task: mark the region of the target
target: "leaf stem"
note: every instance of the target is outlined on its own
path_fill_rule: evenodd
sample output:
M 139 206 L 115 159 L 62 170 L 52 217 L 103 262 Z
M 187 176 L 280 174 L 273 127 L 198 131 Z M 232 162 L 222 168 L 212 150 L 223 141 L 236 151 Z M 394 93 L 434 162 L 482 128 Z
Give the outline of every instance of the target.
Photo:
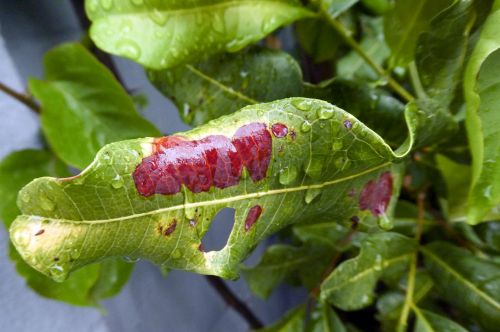
M 319 9 L 322 17 L 329 23 L 331 27 L 335 29 L 348 45 L 352 47 L 362 58 L 381 78 L 385 78 L 392 89 L 406 101 L 409 102 L 415 99 L 410 93 L 395 80 L 363 50 L 357 41 L 353 38 L 351 36 L 349 32 L 345 27 L 329 14 L 327 10 L 324 5 L 321 5 Z
M 262 323 L 250 309 L 248 306 L 239 299 L 236 296 L 229 288 L 220 278 L 213 276 L 205 276 L 206 280 L 223 299 L 227 305 L 234 309 L 245 320 L 252 329 L 258 329 L 263 327 Z
M 415 281 L 418 257 L 418 250 L 412 255 L 408 275 L 406 294 L 405 300 L 398 323 L 397 328 L 397 332 L 406 332 L 408 325 L 408 318 L 410 309 L 414 304 L 413 298 L 415 286 Z M 418 216 L 416 228 L 415 239 L 419 243 L 421 238 L 423 228 L 423 224 L 425 215 L 425 191 L 420 191 L 417 197 Z
M 408 67 L 410 78 L 413 87 L 418 98 L 425 98 L 427 97 L 422 85 L 418 71 L 418 70 L 414 61 L 411 61 Z
M 35 102 L 33 99 L 26 95 L 18 92 L 1 82 L 0 83 L 0 90 L 22 103 L 26 105 L 29 108 L 36 113 L 40 113 L 40 108 Z

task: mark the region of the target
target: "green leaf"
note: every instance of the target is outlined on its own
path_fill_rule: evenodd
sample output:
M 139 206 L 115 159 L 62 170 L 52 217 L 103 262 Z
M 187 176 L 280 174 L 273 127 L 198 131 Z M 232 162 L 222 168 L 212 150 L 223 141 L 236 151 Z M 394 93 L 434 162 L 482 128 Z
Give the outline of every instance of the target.
M 364 5 L 378 14 L 383 14 L 387 12 L 387 11 L 391 9 L 392 0 L 361 0 L 361 1 Z
M 243 267 L 242 273 L 249 287 L 254 294 L 261 298 L 266 298 L 270 295 L 272 290 L 279 284 L 292 272 L 298 270 L 301 266 L 310 265 L 312 260 L 322 258 L 314 251 L 283 244 L 269 246 L 260 261 L 256 266 L 251 268 Z
M 295 26 L 295 30 L 298 41 L 306 53 L 312 57 L 313 61 L 318 63 L 328 61 L 334 59 L 338 48 L 343 42 L 342 38 L 338 34 L 326 21 L 315 18 L 298 21 Z
M 245 106 L 294 96 L 300 96 L 302 92 L 302 74 L 299 66 L 293 58 L 284 52 L 255 47 L 240 53 L 215 56 L 193 65 L 183 65 L 169 70 L 155 71 L 149 70 L 148 75 L 150 80 L 162 93 L 174 101 L 183 120 L 187 123 L 193 125 L 198 125 L 223 115 L 232 113 Z
M 64 283 L 58 283 L 31 268 L 21 257 L 12 245 L 9 245 L 9 255 L 16 267 L 17 272 L 26 279 L 28 286 L 43 296 L 77 305 L 96 305 L 99 300 L 116 294 L 126 282 L 134 265 L 118 261 L 108 261 L 83 268 L 73 274 Z M 16 205 L 17 192 L 25 185 L 34 178 L 49 175 L 63 176 L 68 174 L 66 167 L 49 152 L 37 150 L 23 150 L 12 153 L 0 163 L 0 206 L 0 216 L 8 229 L 15 217 L 20 212 Z M 25 204 L 29 203 L 30 196 L 21 196 L 20 200 L 27 200 Z
M 305 306 L 301 305 L 287 312 L 281 319 L 270 326 L 257 330 L 259 332 L 304 332 L 304 322 Z
M 262 0 L 258 1 L 248 0 L 235 1 L 229 0 L 215 0 L 172 1 L 164 0 L 137 2 L 125 0 L 116 0 L 112 2 L 104 2 L 97 0 L 86 0 L 86 10 L 91 23 L 90 36 L 98 47 L 108 52 L 129 58 L 149 68 L 162 69 L 197 61 L 205 56 L 227 51 L 234 52 L 261 39 L 279 27 L 290 23 L 298 19 L 314 15 L 296 0 Z
M 44 57 L 45 80 L 30 79 L 29 84 L 30 90 L 42 105 L 41 123 L 44 134 L 56 155 L 69 165 L 79 168 L 84 168 L 90 163 L 99 149 L 107 143 L 130 138 L 159 135 L 158 130 L 138 114 L 131 99 L 109 71 L 79 44 L 65 44 L 48 52 Z
M 266 104 L 251 106 L 182 134 L 159 139 L 148 138 L 112 143 L 101 149 L 93 163 L 78 176 L 65 179 L 41 178 L 24 187 L 20 195 L 30 197 L 30 204 L 20 202 L 21 213 L 11 227 L 11 238 L 23 257 L 38 270 L 62 281 L 70 271 L 104 258 L 121 256 L 146 258 L 160 265 L 229 278 L 236 278 L 239 263 L 265 237 L 301 220 L 344 221 L 361 213 L 374 216 L 385 228 L 389 227 L 387 212 L 392 210 L 399 187 L 399 168 L 391 164 L 407 155 L 414 143 L 418 145 L 441 133 L 437 115 L 430 117 L 425 113 L 431 109 L 409 108 L 406 113 L 410 134 L 408 140 L 395 152 L 376 134 L 345 111 L 320 100 L 293 98 Z M 202 252 L 198 248 L 214 217 L 223 208 L 235 208 L 235 222 L 226 246 L 220 251 Z M 214 166 L 206 168 L 205 153 L 215 154 Z M 208 173 L 203 177 L 193 174 L 194 168 L 198 172 L 217 172 L 217 176 Z M 41 227 L 45 230 L 43 237 L 34 237 Z M 180 156 L 169 160 L 167 153 Z M 244 161 L 231 150 L 245 156 Z M 175 182 L 163 182 L 170 178 Z M 59 257 L 57 264 L 52 260 Z M 197 165 L 189 166 L 195 160 Z
M 449 319 L 437 314 L 431 312 L 426 310 L 422 310 L 414 307 L 414 311 L 417 317 L 416 323 L 415 327 L 414 332 L 439 332 L 443 331 L 450 332 L 467 332 L 467 330 L 455 322 Z
M 326 278 L 321 287 L 321 299 L 325 300 L 343 310 L 356 310 L 367 306 L 372 303 L 374 295 L 374 289 L 378 280 L 385 274 L 393 274 L 402 269 L 405 269 L 409 262 L 410 257 L 416 251 L 416 244 L 414 240 L 395 233 L 377 233 L 367 237 L 363 242 L 358 256 L 342 263 Z
M 384 39 L 383 28 L 383 18 L 374 18 L 362 17 L 363 35 L 360 46 L 364 51 L 376 64 L 381 65 L 387 58 L 390 52 Z M 337 62 L 337 71 L 338 77 L 349 79 L 356 79 L 362 81 L 375 81 L 379 79 L 379 74 L 376 73 L 356 51 L 353 50 Z
M 319 304 L 313 311 L 306 327 L 305 331 L 310 332 L 347 332 L 342 322 L 338 316 L 335 312 L 329 305 L 323 304 Z
M 459 0 L 436 16 L 430 23 L 427 31 L 423 32 L 420 36 L 418 40 L 415 57 L 416 64 L 421 83 L 427 96 L 434 99 L 439 102 L 445 107 L 449 106 L 461 81 L 462 75 L 468 43 L 469 34 L 475 19 L 474 2 L 469 0 Z
M 360 0 L 318 0 L 322 3 L 320 4 L 325 7 L 330 15 L 335 18 L 339 16 L 348 10 L 358 2 Z
M 425 264 L 434 280 L 436 288 L 447 302 L 460 310 L 469 318 L 487 330 L 496 330 L 500 322 L 500 265 L 491 261 L 476 257 L 468 251 L 443 242 L 436 242 L 421 248 L 425 258 Z
M 304 243 L 312 245 L 325 247 L 332 251 L 341 251 L 345 250 L 347 245 L 340 242 L 350 233 L 350 229 L 338 223 L 330 222 L 323 222 L 325 223 L 320 223 L 300 225 L 300 224 L 293 227 L 293 234 Z M 363 237 L 363 235 L 358 232 L 354 235 L 357 237 Z
M 465 73 L 464 82 L 464 88 L 466 103 L 466 123 L 472 157 L 472 185 L 469 195 L 468 223 L 475 224 L 480 222 L 487 213 L 494 207 L 500 205 L 500 130 L 498 130 L 500 123 L 499 109 L 500 65 L 500 37 L 498 33 L 500 18 L 500 1 L 495 1 L 492 11 L 484 24 L 478 40 L 469 60 Z
M 384 29 L 385 39 L 391 51 L 390 64 L 391 68 L 398 66 L 404 66 L 414 59 L 417 41 L 421 33 L 429 30 L 432 19 L 444 9 L 449 6 L 452 2 L 451 0 L 425 0 L 415 1 L 398 0 L 392 9 L 385 14 L 384 25 Z

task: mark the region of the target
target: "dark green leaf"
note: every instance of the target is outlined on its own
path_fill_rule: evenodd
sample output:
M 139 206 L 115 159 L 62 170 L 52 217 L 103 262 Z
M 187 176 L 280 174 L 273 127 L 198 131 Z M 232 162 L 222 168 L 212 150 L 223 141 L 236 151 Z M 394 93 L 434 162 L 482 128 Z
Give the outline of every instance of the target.
M 82 46 L 78 44 L 66 44 L 52 50 L 47 53 L 44 60 L 45 74 L 45 80 L 31 79 L 29 83 L 30 90 L 42 104 L 41 122 L 43 131 L 54 152 L 67 164 L 80 168 L 84 168 L 91 162 L 94 156 L 101 147 L 108 143 L 129 138 L 160 135 L 158 130 L 138 114 L 131 99 L 109 71 Z
M 449 304 L 459 309 L 469 318 L 485 328 L 492 331 L 496 330 L 500 323 L 500 265 L 496 263 L 476 257 L 468 251 L 443 242 L 436 242 L 420 249 L 425 257 L 425 263 L 428 268 L 441 295 Z
M 306 327 L 305 331 L 310 332 L 347 332 L 342 322 L 338 316 L 335 312 L 329 305 L 325 304 L 319 304 L 313 311 Z
M 232 113 L 245 106 L 294 96 L 300 96 L 302 92 L 302 74 L 300 68 L 293 58 L 284 52 L 258 48 L 252 48 L 247 51 L 235 54 L 225 54 L 213 57 L 194 65 L 184 65 L 169 70 L 155 71 L 149 71 L 149 78 L 160 91 L 175 102 L 184 121 L 189 124 L 198 125 L 223 115 Z
M 387 12 L 387 11 L 391 9 L 392 0 L 361 0 L 361 1 L 364 5 L 372 10 L 376 13 L 379 14 L 383 14 Z
M 227 51 L 232 52 L 240 50 L 246 46 L 259 40 L 279 27 L 290 23 L 298 19 L 314 15 L 296 0 L 264 0 L 260 1 L 246 0 L 235 1 L 229 0 L 208 0 L 174 1 L 163 0 L 138 2 L 123 0 L 104 2 L 97 0 L 86 0 L 86 11 L 92 23 L 90 31 L 91 37 L 98 47 L 108 52 L 129 58 L 149 68 L 160 69 L 197 61 L 205 56 Z
M 464 86 L 467 116 L 466 121 L 468 135 L 473 162 L 472 167 L 472 184 L 469 196 L 469 202 L 468 223 L 475 224 L 480 222 L 489 211 L 500 204 L 500 133 L 498 129 L 500 125 L 499 99 L 500 75 L 500 34 L 498 33 L 500 25 L 500 1 L 496 0 L 490 15 L 484 24 L 479 38 L 467 66 L 464 79 Z
M 411 255 L 415 252 L 416 246 L 414 240 L 405 237 L 396 233 L 377 233 L 369 236 L 363 241 L 359 255 L 355 258 L 345 261 L 334 270 L 323 283 L 321 287 L 321 298 L 344 310 L 354 310 L 362 308 L 372 303 L 374 295 L 374 289 L 377 282 L 384 274 L 393 274 L 397 271 L 403 269 L 408 265 Z
M 317 19 L 308 19 L 297 22 L 295 31 L 296 31 L 297 38 L 304 51 L 311 56 L 314 61 L 318 63 L 334 59 L 338 48 L 343 42 L 341 38 L 333 28 L 328 23 L 323 20 Z
M 337 17 L 349 9 L 359 1 L 360 0 L 319 0 L 320 3 L 321 1 L 321 5 L 325 7 L 330 15 L 335 18 Z
M 443 331 L 450 332 L 467 332 L 467 330 L 458 324 L 449 319 L 437 314 L 431 312 L 426 310 L 422 310 L 417 308 L 413 308 L 417 318 L 415 327 L 414 332 L 439 332 Z
M 452 0 L 424 0 L 416 1 L 398 0 L 392 9 L 386 13 L 384 23 L 384 29 L 385 39 L 388 45 L 391 50 L 390 67 L 400 66 L 404 66 L 414 59 L 416 44 L 421 33 L 428 31 L 432 20 L 435 16 L 452 3 Z
M 449 106 L 460 83 L 464 65 L 465 56 L 468 44 L 468 39 L 469 33 L 475 18 L 474 2 L 469 0 L 459 0 L 436 16 L 431 22 L 427 30 L 419 37 L 415 55 L 417 67 L 421 83 L 427 96 L 434 99 L 445 107 Z

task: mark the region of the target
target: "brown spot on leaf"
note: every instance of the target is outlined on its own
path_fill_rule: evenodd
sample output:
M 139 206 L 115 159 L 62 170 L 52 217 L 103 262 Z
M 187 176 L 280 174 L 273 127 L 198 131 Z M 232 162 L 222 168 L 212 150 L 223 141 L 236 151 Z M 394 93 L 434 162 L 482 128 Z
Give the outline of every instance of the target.
M 249 211 L 246 218 L 244 227 L 245 231 L 249 231 L 256 222 L 260 216 L 262 212 L 262 207 L 259 205 L 254 205 Z
M 46 231 L 43 229 L 38 230 L 34 235 L 37 236 L 41 235 Z
M 53 260 L 56 262 L 60 260 L 60 258 L 59 257 L 55 257 Z
M 372 180 L 365 184 L 360 196 L 359 201 L 359 205 L 362 210 L 370 210 L 374 216 L 379 216 L 384 214 L 386 210 L 392 195 L 393 181 L 392 176 L 390 172 L 384 172 L 377 181 Z
M 166 236 L 168 236 L 174 232 L 176 228 L 177 222 L 177 221 L 175 218 L 170 225 L 164 229 L 164 233 L 162 233 Z

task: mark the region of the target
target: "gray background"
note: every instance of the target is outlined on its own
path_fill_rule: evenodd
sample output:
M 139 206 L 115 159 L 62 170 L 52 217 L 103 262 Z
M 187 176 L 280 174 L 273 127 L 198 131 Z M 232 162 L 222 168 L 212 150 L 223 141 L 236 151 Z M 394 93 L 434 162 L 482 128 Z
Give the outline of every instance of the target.
M 148 262 L 138 262 L 130 280 L 119 295 L 103 302 L 106 314 L 93 308 L 76 307 L 40 297 L 26 286 L 23 279 L 17 275 L 7 256 L 8 237 L 5 229 L 0 226 L 0 331 L 194 331 L 244 331 L 248 329 L 246 324 L 234 311 L 227 307 L 202 276 L 174 270 L 165 279 L 160 273 L 158 268 Z M 41 60 L 44 52 L 62 42 L 80 40 L 82 33 L 69 1 L 55 0 L 42 0 L 21 1 L 0 0 L 0 80 L 19 91 L 23 91 L 28 77 L 43 77 Z M 40 146 L 40 138 L 38 117 L 19 103 L 0 92 L 0 159 L 15 150 Z M 173 105 L 153 88 L 146 79 L 141 67 L 126 60 L 115 58 L 115 62 L 128 89 L 138 90 L 148 97 L 149 103 L 143 114 L 153 122 L 166 134 L 189 128 L 181 122 Z M 271 322 L 296 303 L 305 298 L 305 293 L 286 287 L 280 287 L 268 301 L 261 301 L 251 295 L 243 280 L 227 283 L 257 314 L 264 322 Z M 226 211 L 215 220 L 209 235 L 208 245 L 221 247 L 230 228 L 231 214 Z M 250 259 L 254 263 L 265 248 L 262 244 Z

